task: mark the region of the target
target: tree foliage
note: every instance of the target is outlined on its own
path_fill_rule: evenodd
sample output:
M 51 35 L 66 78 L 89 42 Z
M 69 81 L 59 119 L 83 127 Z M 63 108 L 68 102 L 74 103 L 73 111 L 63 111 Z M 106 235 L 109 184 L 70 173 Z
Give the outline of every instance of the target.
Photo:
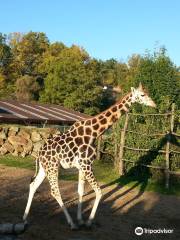
M 166 50 L 163 48 L 156 52 L 152 55 L 149 54 L 142 58 L 139 65 L 138 70 L 135 76 L 135 82 L 136 84 L 141 81 L 144 86 L 149 90 L 150 94 L 158 105 L 163 105 L 166 101 L 170 107 L 173 101 L 174 103 L 175 101 L 178 105 L 178 97 L 180 93 L 180 90 L 178 85 L 180 80 L 179 76 L 178 75 L 178 70 L 177 68 L 166 54 Z
M 74 45 L 68 47 L 61 42 L 50 43 L 45 33 L 41 32 L 30 32 L 26 34 L 18 33 L 13 33 L 7 36 L 1 33 L 0 36 L 0 98 L 10 98 L 29 101 L 37 101 L 60 104 L 73 109 L 90 114 L 95 114 L 105 109 L 115 101 L 116 95 L 113 91 L 113 87 L 119 87 L 123 94 L 130 90 L 130 86 L 135 86 L 141 81 L 149 91 L 152 96 L 159 106 L 159 109 L 163 111 L 173 102 L 180 105 L 179 95 L 180 83 L 180 72 L 167 55 L 166 50 L 162 48 L 152 54 L 147 54 L 143 55 L 133 54 L 129 59 L 127 63 L 118 61 L 115 59 L 111 59 L 104 61 L 91 58 L 84 48 Z M 103 86 L 109 86 L 107 90 L 103 90 Z

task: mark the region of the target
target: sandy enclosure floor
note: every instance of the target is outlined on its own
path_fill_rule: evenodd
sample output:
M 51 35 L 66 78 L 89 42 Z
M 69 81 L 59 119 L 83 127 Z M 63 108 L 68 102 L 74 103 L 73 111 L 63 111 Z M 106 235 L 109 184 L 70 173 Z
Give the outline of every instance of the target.
M 157 193 L 149 192 L 139 193 L 137 189 L 112 185 L 110 186 L 101 184 L 104 195 L 98 210 L 95 224 L 91 230 L 83 229 L 72 232 L 67 224 L 63 213 L 55 200 L 51 197 L 47 181 L 44 181 L 38 190 L 34 198 L 30 214 L 28 220 L 30 225 L 28 229 L 22 234 L 18 236 L 18 239 L 25 240 L 100 240 L 109 240 L 154 239 L 180 239 L 180 197 L 163 195 Z M 7 167 L 0 165 L 0 223 L 10 222 L 15 223 L 22 221 L 22 217 L 28 196 L 29 185 L 30 179 L 34 172 L 29 170 Z M 67 206 L 70 213 L 74 219 L 76 219 L 77 203 L 77 183 L 69 181 L 59 181 L 62 197 Z M 145 228 L 156 229 L 161 228 L 174 229 L 174 234 L 144 234 L 140 236 L 135 236 L 134 229 L 138 226 Z M 94 198 L 94 194 L 87 184 L 83 207 L 84 217 L 87 218 L 93 203 Z

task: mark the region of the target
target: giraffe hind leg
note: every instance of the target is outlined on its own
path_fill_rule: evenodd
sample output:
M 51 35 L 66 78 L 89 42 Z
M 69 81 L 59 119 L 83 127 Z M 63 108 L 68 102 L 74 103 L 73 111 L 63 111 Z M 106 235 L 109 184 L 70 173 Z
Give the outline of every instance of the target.
M 47 177 L 49 181 L 51 189 L 51 194 L 56 200 L 58 202 L 64 213 L 68 223 L 73 231 L 74 230 L 78 229 L 78 228 L 74 223 L 67 209 L 64 204 L 62 199 L 61 196 L 58 184 L 58 169 L 54 169 L 53 171 L 49 171 L 49 174 L 48 172 Z
M 39 170 L 37 175 L 34 179 L 30 184 L 29 191 L 29 195 L 26 207 L 23 218 L 24 222 L 26 220 L 30 210 L 31 205 L 34 195 L 36 191 L 43 181 L 45 177 L 45 171 L 41 164 L 39 162 Z
M 95 178 L 93 173 L 92 169 L 92 167 L 88 173 L 86 173 L 86 179 L 94 191 L 96 195 L 95 201 L 92 209 L 88 220 L 86 224 L 87 227 L 90 227 L 91 226 L 93 221 L 95 217 L 96 212 L 101 198 L 102 197 L 102 193 L 100 188 Z
M 83 226 L 84 224 L 84 222 L 82 216 L 82 203 L 84 192 L 85 177 L 82 171 L 80 169 L 79 171 L 79 175 L 78 190 L 79 199 L 78 203 L 77 218 L 79 226 Z

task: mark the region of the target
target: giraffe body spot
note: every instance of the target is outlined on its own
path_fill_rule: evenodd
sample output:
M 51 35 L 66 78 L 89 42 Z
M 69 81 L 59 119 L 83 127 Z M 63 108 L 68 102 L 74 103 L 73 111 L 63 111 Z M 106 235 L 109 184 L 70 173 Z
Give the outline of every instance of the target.
M 97 130 L 99 128 L 99 124 L 97 124 L 93 126 L 94 130 Z
M 101 134 L 105 129 L 105 127 L 101 127 L 99 131 L 100 131 Z
M 107 123 L 107 119 L 105 118 L 104 118 L 99 122 L 104 125 L 105 124 Z
M 119 104 L 119 108 L 120 110 L 123 106 L 123 104 Z
M 90 139 L 90 137 L 89 136 L 85 136 L 84 139 L 84 141 L 87 145 L 89 143 Z
M 84 132 L 84 128 L 82 126 L 78 128 L 78 134 L 81 136 L 83 136 Z
M 75 145 L 74 142 L 70 142 L 69 145 L 69 146 L 71 150 L 74 146 Z
M 86 128 L 86 131 L 85 131 L 87 135 L 91 135 L 92 132 L 91 128 Z
M 95 118 L 92 119 L 92 124 L 95 124 L 97 121 L 97 119 Z
M 72 141 L 74 139 L 72 137 L 68 137 L 66 140 L 66 143 L 68 143 Z
M 111 112 L 116 112 L 117 110 L 117 106 L 114 106 L 111 110 L 113 111 Z
M 73 137 L 77 136 L 77 133 L 75 128 L 71 133 L 72 138 Z
M 86 126 L 91 125 L 91 120 L 87 120 L 85 123 Z
M 104 117 L 105 116 L 101 115 L 97 118 L 99 118 L 99 120 L 103 119 Z
M 117 116 L 115 115 L 114 114 L 111 118 L 111 121 L 114 122 L 117 120 Z
M 52 156 L 55 156 L 56 152 L 55 150 L 52 150 Z
M 110 110 L 109 112 L 108 110 L 105 115 L 107 117 L 109 117 L 111 114 Z
M 83 139 L 80 137 L 76 137 L 75 140 L 75 144 L 76 142 L 77 146 L 81 146 L 79 145 L 83 144 Z

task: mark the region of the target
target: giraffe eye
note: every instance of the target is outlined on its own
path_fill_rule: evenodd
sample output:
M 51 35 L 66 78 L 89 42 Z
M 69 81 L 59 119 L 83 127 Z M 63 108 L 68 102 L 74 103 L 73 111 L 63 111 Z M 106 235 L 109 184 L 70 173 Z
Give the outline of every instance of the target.
M 141 96 L 144 97 L 146 95 L 142 94 Z

